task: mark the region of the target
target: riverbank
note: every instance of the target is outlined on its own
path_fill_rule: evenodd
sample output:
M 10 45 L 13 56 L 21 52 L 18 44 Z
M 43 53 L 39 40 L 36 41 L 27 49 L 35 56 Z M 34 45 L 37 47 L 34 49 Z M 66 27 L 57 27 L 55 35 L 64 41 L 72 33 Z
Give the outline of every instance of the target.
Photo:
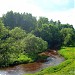
M 39 54 L 42 56 L 47 56 L 47 58 L 45 60 L 41 58 L 38 58 L 42 60 L 37 60 L 36 62 L 25 64 L 16 65 L 12 67 L 8 67 L 1 69 L 0 70 L 0 74 L 3 75 L 21 75 L 30 73 L 31 74 L 32 73 L 33 74 L 40 71 L 45 68 L 49 67 L 50 66 L 54 66 L 59 64 L 64 61 L 64 58 L 63 57 L 59 57 L 61 56 L 56 52 L 58 51 L 53 50 L 47 51 Z
M 75 47 L 62 47 L 64 48 L 60 48 L 62 49 L 57 52 L 66 59 L 65 61 L 58 65 L 57 66 L 49 67 L 40 71 L 40 72 L 33 74 L 27 74 L 28 75 L 74 75 L 75 73 Z M 25 74 L 25 75 L 26 75 L 26 74 Z

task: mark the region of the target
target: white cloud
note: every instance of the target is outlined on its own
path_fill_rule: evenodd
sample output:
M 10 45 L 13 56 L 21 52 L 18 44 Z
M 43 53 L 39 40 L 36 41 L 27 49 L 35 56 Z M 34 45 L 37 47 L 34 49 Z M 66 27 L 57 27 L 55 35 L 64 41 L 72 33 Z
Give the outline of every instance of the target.
M 47 13 L 47 17 L 50 19 L 52 19 L 56 21 L 56 20 L 60 20 L 62 24 L 63 23 L 68 23 L 73 25 L 75 29 L 75 9 L 74 8 L 66 11 L 60 12 L 55 12 Z
M 62 21 L 60 22 L 64 24 L 67 23 L 72 24 L 74 27 L 75 29 L 75 8 L 73 8 L 71 9 L 66 11 L 60 12 L 62 11 L 58 12 L 49 12 L 47 13 L 41 12 L 41 14 L 37 16 L 37 17 L 41 15 L 42 16 L 49 18 L 49 20 L 53 19 L 55 21 L 59 20 Z
M 30 0 L 1 0 L 0 3 L 0 16 L 8 11 L 13 10 L 15 12 L 22 12 L 20 13 L 26 12 L 31 13 L 35 15 L 35 14 L 39 14 L 37 16 L 41 14 L 41 9 L 37 6 Z

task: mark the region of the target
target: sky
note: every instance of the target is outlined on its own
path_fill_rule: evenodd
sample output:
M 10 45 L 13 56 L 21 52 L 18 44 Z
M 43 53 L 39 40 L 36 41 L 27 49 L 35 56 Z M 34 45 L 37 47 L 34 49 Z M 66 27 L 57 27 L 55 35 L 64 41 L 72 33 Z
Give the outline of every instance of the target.
M 0 0 L 0 17 L 4 14 L 8 13 L 6 12 L 13 10 L 11 11 L 17 12 L 24 13 L 22 12 L 30 13 L 34 16 L 38 18 L 41 16 L 46 17 L 50 20 L 53 19 L 55 21 L 60 20 L 61 22 L 61 23 L 65 24 L 63 23 L 68 23 L 73 25 L 75 29 L 75 21 L 74 23 L 75 19 L 75 0 Z

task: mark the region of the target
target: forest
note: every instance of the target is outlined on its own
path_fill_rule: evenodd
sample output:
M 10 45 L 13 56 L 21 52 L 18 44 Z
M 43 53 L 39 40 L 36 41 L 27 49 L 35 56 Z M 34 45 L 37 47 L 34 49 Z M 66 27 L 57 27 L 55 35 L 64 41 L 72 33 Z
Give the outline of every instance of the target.
M 75 46 L 75 30 L 72 25 L 68 24 L 62 24 L 59 20 L 57 21 L 53 21 L 52 18 L 49 22 L 48 18 L 44 17 L 40 17 L 37 21 L 36 17 L 32 16 L 32 14 L 28 13 L 22 13 L 24 14 L 20 13 L 22 14 L 16 12 L 10 11 L 9 11 L 0 18 L 0 60 L 1 58 L 0 62 L 0 66 L 7 66 L 13 64 L 21 63 L 26 62 L 30 62 L 34 61 L 37 57 L 38 53 L 42 52 L 48 49 L 58 49 L 62 47 L 60 46 Z M 32 55 L 32 59 L 31 57 Z
M 50 20 L 49 19 L 45 17 L 40 17 L 37 21 L 37 18 L 33 16 L 31 15 L 33 14 L 27 13 L 21 13 L 10 11 L 8 12 L 1 17 L 0 18 L 0 67 L 12 66 L 13 65 L 19 64 L 32 62 L 36 61 L 39 57 L 38 54 L 42 52 L 49 50 L 47 49 L 52 49 L 53 51 L 53 49 L 57 50 L 64 46 L 65 47 L 75 47 L 75 30 L 73 26 L 74 25 L 67 24 L 69 23 L 65 24 L 62 24 L 60 20 L 56 21 Z M 40 75 L 42 74 L 37 74 Z

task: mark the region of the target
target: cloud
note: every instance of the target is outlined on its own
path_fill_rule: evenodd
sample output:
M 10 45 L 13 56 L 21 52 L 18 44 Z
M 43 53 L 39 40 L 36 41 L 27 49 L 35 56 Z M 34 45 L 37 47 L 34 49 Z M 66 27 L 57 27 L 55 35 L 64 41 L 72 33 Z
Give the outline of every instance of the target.
M 37 6 L 35 5 L 37 4 L 33 4 L 35 3 L 31 0 L 1 0 L 0 5 L 0 16 L 8 11 L 13 10 L 15 12 L 20 12 L 21 13 L 26 12 L 34 14 L 34 15 L 38 13 L 39 16 L 41 12 L 41 9 Z
M 74 0 L 1 0 L 0 3 L 0 12 L 1 14 L 6 13 L 6 12 L 11 10 L 19 12 L 28 12 L 32 13 L 36 12 L 34 13 L 38 12 L 38 14 L 37 15 L 43 12 L 48 12 L 57 11 L 66 10 L 70 8 L 68 5 L 70 4 L 71 8 L 72 7 L 74 6 L 73 2 L 74 4 Z M 73 6 L 71 6 L 71 5 L 72 5 Z
M 75 29 L 75 8 L 73 8 L 69 10 L 63 11 L 63 12 L 61 11 L 59 12 L 58 10 L 57 12 L 43 12 L 41 11 L 41 13 L 40 14 L 38 14 L 38 11 L 37 14 L 34 15 L 34 16 L 37 16 L 38 19 L 40 16 L 47 17 L 50 20 L 53 19 L 54 21 L 60 20 L 61 21 L 61 23 L 65 24 L 68 23 L 74 26 Z M 38 15 L 37 15 L 38 14 Z
M 58 5 L 65 5 L 69 3 L 69 2 L 73 0 L 51 0 L 52 3 Z
M 63 23 L 68 23 L 73 25 L 75 29 L 75 21 L 74 23 L 75 19 L 75 8 L 73 8 L 71 9 L 66 11 L 60 12 L 55 12 L 47 13 L 47 16 L 46 14 L 44 15 L 50 19 L 52 19 L 56 21 L 56 20 L 60 20 L 62 24 Z

